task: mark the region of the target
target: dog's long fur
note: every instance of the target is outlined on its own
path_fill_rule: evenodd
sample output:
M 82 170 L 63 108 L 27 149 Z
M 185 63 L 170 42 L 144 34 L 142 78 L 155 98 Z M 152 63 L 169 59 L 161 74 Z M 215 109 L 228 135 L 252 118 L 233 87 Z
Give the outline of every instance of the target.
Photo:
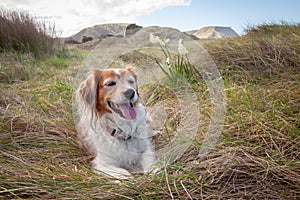
M 106 70 L 94 69 L 85 80 L 81 83 L 75 94 L 75 102 L 77 110 L 77 121 L 76 126 L 79 136 L 89 151 L 96 155 L 92 163 L 93 168 L 104 173 L 117 178 L 125 178 L 130 177 L 132 172 L 141 172 L 146 173 L 150 168 L 154 160 L 154 155 L 151 143 L 148 138 L 149 131 L 147 121 L 147 114 L 146 109 L 140 100 L 137 85 L 137 75 L 130 66 L 125 69 L 104 69 Z

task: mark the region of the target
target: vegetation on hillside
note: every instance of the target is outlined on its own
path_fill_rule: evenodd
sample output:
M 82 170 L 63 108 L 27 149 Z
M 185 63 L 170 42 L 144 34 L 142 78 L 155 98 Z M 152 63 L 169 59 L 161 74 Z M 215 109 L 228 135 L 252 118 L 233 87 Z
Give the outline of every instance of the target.
M 227 107 L 227 115 L 223 133 L 216 148 L 210 152 L 206 158 L 197 159 L 205 128 L 199 128 L 199 136 L 183 157 L 154 176 L 137 176 L 135 180 L 124 181 L 117 183 L 108 178 L 94 173 L 90 168 L 89 162 L 91 157 L 77 139 L 72 116 L 72 95 L 74 91 L 72 80 L 88 51 L 72 49 L 67 56 L 62 57 L 34 58 L 23 53 L 17 60 L 1 53 L 0 62 L 0 183 L 0 199 L 45 199 L 60 198 L 83 199 L 101 198 L 112 199 L 274 199 L 299 199 L 300 195 L 300 86 L 300 61 L 299 57 L 300 31 L 299 25 L 262 25 L 249 30 L 245 36 L 204 42 L 204 47 L 211 54 L 222 74 L 225 84 Z M 195 84 L 198 88 L 203 114 L 201 121 L 209 120 L 211 104 L 205 83 L 199 78 L 199 84 Z M 164 96 L 163 101 L 169 100 L 168 91 L 160 90 L 159 95 Z M 25 75 L 21 73 L 21 69 L 25 70 Z M 175 115 L 173 122 L 177 120 Z

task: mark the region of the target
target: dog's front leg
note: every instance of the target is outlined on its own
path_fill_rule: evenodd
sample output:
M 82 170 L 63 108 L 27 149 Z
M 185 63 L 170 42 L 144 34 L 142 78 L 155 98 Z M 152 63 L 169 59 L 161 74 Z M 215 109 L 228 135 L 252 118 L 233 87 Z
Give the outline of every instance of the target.
M 141 166 L 142 164 L 144 174 L 148 173 L 150 172 L 151 174 L 153 170 L 152 166 L 154 162 L 154 154 L 152 150 L 150 149 L 148 150 L 142 154 L 142 161 Z

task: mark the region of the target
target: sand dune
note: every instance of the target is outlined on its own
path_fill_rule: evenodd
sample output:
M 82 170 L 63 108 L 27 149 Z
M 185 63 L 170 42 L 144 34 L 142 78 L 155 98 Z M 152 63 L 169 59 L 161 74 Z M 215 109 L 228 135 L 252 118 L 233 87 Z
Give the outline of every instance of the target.
M 204 27 L 200 29 L 194 33 L 192 34 L 195 36 L 200 39 L 207 39 L 218 38 L 222 38 L 238 36 L 238 34 L 230 27 L 211 26 L 210 26 L 206 27 Z

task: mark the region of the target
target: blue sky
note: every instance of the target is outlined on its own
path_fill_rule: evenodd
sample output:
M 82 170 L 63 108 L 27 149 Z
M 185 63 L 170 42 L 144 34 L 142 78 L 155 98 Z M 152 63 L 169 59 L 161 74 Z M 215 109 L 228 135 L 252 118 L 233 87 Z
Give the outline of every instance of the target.
M 245 27 L 260 24 L 266 22 L 276 22 L 285 21 L 293 23 L 300 23 L 300 0 L 50 0 L 0 0 L 0 7 L 9 9 L 26 10 L 31 14 L 39 18 L 44 18 L 54 23 L 62 36 L 69 36 L 78 32 L 84 28 L 98 24 L 111 23 L 136 23 L 143 26 L 156 25 L 176 28 L 182 31 L 198 29 L 205 26 L 227 26 L 231 27 L 241 35 Z
M 153 12 L 147 15 L 144 15 L 137 17 L 137 23 L 144 25 L 152 25 L 169 26 L 180 29 L 181 31 L 197 29 L 206 26 L 216 25 L 221 26 L 230 26 L 240 35 L 247 26 L 251 26 L 267 22 L 276 22 L 285 21 L 293 23 L 300 23 L 300 0 L 193 0 L 189 6 L 168 7 Z

